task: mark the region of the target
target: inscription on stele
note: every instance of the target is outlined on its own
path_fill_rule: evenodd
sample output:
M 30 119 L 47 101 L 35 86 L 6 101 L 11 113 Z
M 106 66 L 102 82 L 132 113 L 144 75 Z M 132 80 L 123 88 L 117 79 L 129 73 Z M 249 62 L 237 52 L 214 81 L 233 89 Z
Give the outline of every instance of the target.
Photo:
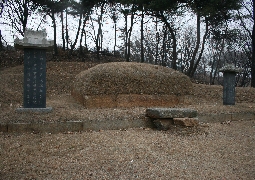
M 24 51 L 24 103 L 24 107 L 27 108 L 45 108 L 46 106 L 46 51 L 45 49 L 41 49 L 25 48 Z

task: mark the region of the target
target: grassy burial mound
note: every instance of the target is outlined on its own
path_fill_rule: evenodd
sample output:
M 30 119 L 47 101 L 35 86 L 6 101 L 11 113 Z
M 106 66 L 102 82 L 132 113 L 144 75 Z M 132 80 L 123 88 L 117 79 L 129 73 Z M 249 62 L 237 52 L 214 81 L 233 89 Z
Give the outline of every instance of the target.
M 83 71 L 77 75 L 73 85 L 72 92 L 73 97 L 88 108 L 109 107 L 133 107 L 140 106 L 144 107 L 155 106 L 173 106 L 179 104 L 181 96 L 189 94 L 192 90 L 192 84 L 189 78 L 185 75 L 172 69 L 160 66 L 142 63 L 120 62 L 110 63 L 100 64 L 87 70 Z

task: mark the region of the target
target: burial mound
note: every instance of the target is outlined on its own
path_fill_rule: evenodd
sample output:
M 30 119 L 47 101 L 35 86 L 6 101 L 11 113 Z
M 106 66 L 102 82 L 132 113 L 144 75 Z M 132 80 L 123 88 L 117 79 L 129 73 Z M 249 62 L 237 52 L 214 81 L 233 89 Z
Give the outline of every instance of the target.
M 104 108 L 109 107 L 109 108 L 116 107 L 135 107 L 140 106 L 144 107 L 159 106 L 163 107 L 166 106 L 173 106 L 179 104 L 181 96 L 189 94 L 192 90 L 192 84 L 189 78 L 183 74 L 170 68 L 143 63 L 119 62 L 100 64 L 82 72 L 77 75 L 73 84 L 72 92 L 72 96 L 78 101 L 88 108 L 96 108 L 100 107 Z

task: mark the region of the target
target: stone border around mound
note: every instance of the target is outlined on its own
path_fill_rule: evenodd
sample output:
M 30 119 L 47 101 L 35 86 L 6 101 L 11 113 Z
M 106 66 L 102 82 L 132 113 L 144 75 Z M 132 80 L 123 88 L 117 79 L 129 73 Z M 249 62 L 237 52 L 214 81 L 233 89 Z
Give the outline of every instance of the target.
M 116 121 L 108 120 L 110 121 L 93 120 L 83 121 L 85 122 L 77 121 L 62 122 L 48 123 L 39 124 L 41 123 L 22 123 L 4 124 L 0 124 L 0 132 L 7 133 L 23 133 L 27 132 L 32 133 L 55 133 L 74 132 L 87 131 L 94 130 L 92 131 L 107 130 L 116 130 L 132 128 L 154 128 L 154 126 L 149 118 L 146 120 L 126 120 L 124 121 L 120 119 Z M 244 120 L 250 120 L 255 119 L 255 113 L 239 112 L 238 113 L 214 114 L 198 114 L 197 118 L 199 119 L 199 122 L 204 123 L 227 122 Z
M 109 121 L 94 120 L 80 121 L 56 122 L 54 123 L 22 123 L 4 124 L 0 124 L 0 132 L 11 133 L 22 133 L 26 132 L 33 133 L 50 133 L 71 132 L 76 132 L 87 131 L 94 130 L 92 131 L 109 130 L 115 130 L 133 128 L 138 128 L 142 127 L 153 128 L 153 126 L 152 122 L 143 120 L 126 120 L 124 121 L 120 119 L 121 120 Z

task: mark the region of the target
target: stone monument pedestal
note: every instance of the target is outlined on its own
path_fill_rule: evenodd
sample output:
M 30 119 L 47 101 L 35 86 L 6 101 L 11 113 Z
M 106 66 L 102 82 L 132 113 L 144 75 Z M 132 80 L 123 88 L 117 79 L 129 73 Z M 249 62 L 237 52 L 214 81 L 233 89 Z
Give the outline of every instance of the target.
M 52 111 L 52 107 L 46 107 L 44 108 L 18 108 L 17 107 L 16 112 L 35 112 L 44 113 L 48 113 Z
M 223 72 L 223 105 L 235 105 L 235 86 L 236 78 L 235 80 L 236 73 L 240 72 L 241 70 L 240 68 L 236 68 L 234 65 L 230 64 L 227 65 L 220 69 L 220 72 Z
M 34 31 L 26 29 L 24 39 L 21 40 L 17 39 L 15 41 L 15 47 L 24 50 L 24 74 L 23 97 L 23 108 L 18 108 L 17 111 L 20 112 L 48 112 L 52 111 L 52 107 L 46 107 L 46 49 L 52 49 L 53 45 L 53 41 L 46 41 L 46 30 L 38 31 Z

